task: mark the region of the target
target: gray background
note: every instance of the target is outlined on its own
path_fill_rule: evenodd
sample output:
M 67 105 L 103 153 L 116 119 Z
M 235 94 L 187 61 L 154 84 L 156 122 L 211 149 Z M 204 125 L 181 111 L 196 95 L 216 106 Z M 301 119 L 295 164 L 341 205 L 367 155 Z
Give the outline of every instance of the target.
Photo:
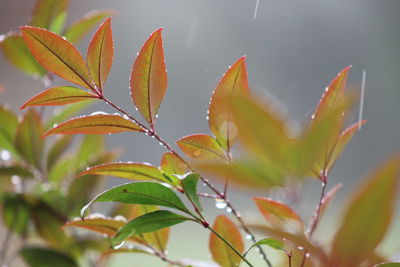
M 206 114 L 209 98 L 216 84 L 229 65 L 242 55 L 247 55 L 247 61 L 250 85 L 256 90 L 275 96 L 285 104 L 290 117 L 301 122 L 307 119 L 317 103 L 326 85 L 344 66 L 353 65 L 348 82 L 355 88 L 360 86 L 362 69 L 367 70 L 364 116 L 369 122 L 351 143 L 330 177 L 331 185 L 337 182 L 345 182 L 345 187 L 335 204 L 341 210 L 342 197 L 354 187 L 354 183 L 365 175 L 388 156 L 399 150 L 400 122 L 400 74 L 400 25 L 399 20 L 400 2 L 396 0 L 373 1 L 369 0 L 346 1 L 308 0 L 296 1 L 260 0 L 256 20 L 252 19 L 256 0 L 181 1 L 175 0 L 117 1 L 93 0 L 81 1 L 71 0 L 69 23 L 93 8 L 114 8 L 117 12 L 112 21 L 115 44 L 115 61 L 107 84 L 106 94 L 113 100 L 129 110 L 134 111 L 128 92 L 128 81 L 134 57 L 150 33 L 161 26 L 165 27 L 164 41 L 169 80 L 168 90 L 160 111 L 157 126 L 159 133 L 172 143 L 181 136 L 198 132 L 208 133 Z M 7 91 L 1 94 L 1 102 L 6 102 L 16 109 L 29 97 L 44 89 L 41 83 L 21 74 L 12 67 L 0 56 L 0 83 Z M 110 146 L 124 147 L 125 152 L 121 159 L 157 163 L 164 150 L 150 138 L 122 134 L 108 137 Z M 194 231 L 193 224 L 176 228 L 169 254 L 173 257 L 180 257 L 184 249 L 184 257 L 194 257 L 198 259 L 208 259 L 206 234 L 201 229 Z M 19 25 L 25 24 L 35 1 L 9 0 L 0 0 L 0 32 L 4 33 L 10 30 L 17 30 Z M 298 205 L 307 219 L 319 193 L 319 184 L 315 181 L 307 181 L 304 186 L 306 203 L 310 206 Z M 244 210 L 255 208 L 246 194 L 236 194 L 230 198 Z M 140 260 L 122 262 L 120 266 L 143 266 Z M 165 266 L 157 260 L 153 261 L 147 257 L 139 257 L 152 266 Z M 85 53 L 89 37 L 80 43 L 79 48 Z M 112 111 L 102 104 L 92 110 Z M 331 231 L 323 231 L 319 231 L 323 239 L 331 235 Z M 210 203 L 210 217 L 216 214 Z M 356 106 L 354 122 L 358 116 Z M 188 237 L 196 232 L 192 239 Z

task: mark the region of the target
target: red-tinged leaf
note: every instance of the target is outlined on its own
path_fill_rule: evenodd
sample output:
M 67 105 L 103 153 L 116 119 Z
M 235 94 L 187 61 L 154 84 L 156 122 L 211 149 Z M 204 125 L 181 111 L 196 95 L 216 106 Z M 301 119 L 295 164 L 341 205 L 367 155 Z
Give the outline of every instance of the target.
M 321 98 L 319 103 L 312 117 L 313 120 L 317 120 L 323 113 L 335 106 L 336 103 L 340 102 L 340 98 L 344 96 L 347 81 L 348 73 L 352 66 L 350 66 L 342 70 L 327 87 L 325 92 Z
M 359 188 L 350 202 L 338 231 L 334 238 L 331 253 L 332 266 L 357 266 L 372 253 L 382 240 L 386 232 L 393 217 L 396 193 L 397 193 L 400 179 L 400 158 L 395 158 L 388 161 L 369 177 L 367 181 Z
M 153 180 L 160 182 L 164 182 L 174 184 L 177 182 L 170 180 L 170 177 L 164 176 L 160 170 L 156 167 L 151 165 L 142 163 L 125 162 L 117 162 L 115 163 L 107 163 L 95 166 L 88 169 L 80 173 L 79 176 L 91 174 L 103 175 L 114 176 L 127 179 L 144 181 Z
M 342 184 L 340 183 L 338 184 L 336 184 L 325 196 L 322 200 L 321 204 L 320 213 L 320 217 L 324 214 L 327 208 L 330 204 L 333 199 L 338 191 L 342 188 Z
M 43 141 L 40 137 L 43 132 L 43 126 L 39 114 L 34 110 L 28 110 L 23 116 L 17 127 L 15 135 L 14 144 L 19 154 L 28 162 L 41 170 L 42 164 L 43 153 L 44 145 Z
M 78 88 L 66 86 L 60 87 L 53 87 L 46 90 L 29 99 L 26 103 L 22 105 L 20 109 L 23 109 L 27 107 L 34 106 L 43 106 L 60 105 L 64 105 L 68 104 L 82 101 L 95 98 L 99 98 L 97 96 L 91 93 L 82 90 Z
M 118 220 L 114 218 L 96 217 L 91 218 L 89 215 L 89 217 L 84 219 L 85 220 L 79 219 L 75 219 L 77 220 L 70 221 L 65 224 L 64 224 L 63 228 L 71 227 L 75 227 L 87 229 L 91 231 L 106 235 L 110 237 L 114 235 L 118 230 L 120 228 L 127 222 L 123 220 Z
M 268 222 L 275 227 L 282 229 L 289 229 L 299 233 L 304 231 L 304 227 L 303 222 L 299 215 L 288 206 L 285 204 L 278 201 L 273 200 L 269 198 L 261 197 L 254 197 L 253 199 L 261 213 Z
M 130 80 L 131 95 L 134 103 L 140 112 L 152 127 L 153 126 L 158 110 L 167 88 L 167 75 L 165 63 L 164 54 L 162 43 L 162 27 L 151 34 L 143 46 L 138 55 L 132 68 Z
M 32 55 L 27 46 L 23 40 L 21 34 L 11 32 L 6 35 L 0 35 L 0 47 L 3 52 L 6 59 L 13 65 L 20 70 L 31 76 L 42 76 L 47 72 L 42 67 L 35 59 Z
M 108 18 L 99 28 L 93 37 L 89 45 L 87 56 L 87 64 L 91 75 L 93 80 L 100 92 L 102 92 L 104 84 L 110 71 L 113 59 L 113 44 L 111 22 L 111 18 Z
M 216 235 L 212 233 L 209 240 L 209 248 L 212 255 L 213 260 L 218 263 L 222 267 L 236 267 L 241 262 L 241 258 L 228 246 L 222 241 Z M 244 251 L 244 245 L 242 237 L 237 227 L 228 217 L 223 215 L 219 215 L 214 222 L 213 229 L 232 245 L 235 249 L 241 253 L 245 252 Z
M 320 265 L 313 265 L 315 264 L 307 265 L 304 266 L 333 266 L 329 264 L 329 260 L 327 256 L 323 250 L 320 245 L 313 244 L 304 234 L 299 234 L 289 233 L 283 230 L 277 229 L 275 227 L 271 227 L 266 225 L 256 224 L 247 224 L 250 229 L 253 229 L 262 233 L 265 235 L 284 241 L 285 244 L 293 246 L 294 252 L 300 247 L 308 252 L 313 256 L 306 261 L 308 262 L 312 259 L 318 260 Z M 297 264 L 292 266 L 300 266 L 301 257 Z M 297 260 L 292 259 L 297 263 Z M 300 253 L 303 255 L 305 253 Z
M 76 43 L 80 41 L 91 29 L 106 18 L 111 16 L 116 12 L 113 10 L 95 10 L 89 12 L 82 17 L 82 18 L 75 22 L 66 30 L 64 35 L 67 40 L 72 43 Z
M 136 238 L 141 239 L 143 244 L 149 244 L 154 247 L 161 251 L 165 251 L 169 238 L 170 228 L 165 228 L 149 233 L 144 233 L 138 236 L 136 236 Z M 156 206 L 146 205 L 134 205 L 133 207 L 132 214 L 133 218 L 136 218 L 145 214 L 159 210 L 160 209 Z
M 135 123 L 118 115 L 112 115 L 108 114 L 106 115 L 92 115 L 80 117 L 68 120 L 44 133 L 43 137 L 56 134 L 107 134 L 124 132 L 129 131 L 142 131 L 142 129 Z
M 68 8 L 69 0 L 38 0 L 36 3 L 30 19 L 29 25 L 47 29 L 53 32 L 60 33 L 62 30 L 66 16 L 67 8 Z
M 181 159 L 171 152 L 167 152 L 163 154 L 161 161 L 160 167 L 165 173 L 169 174 L 173 174 L 182 175 L 188 172 L 188 168 L 186 164 Z
M 76 84 L 95 91 L 86 63 L 77 49 L 70 43 L 58 35 L 44 29 L 28 26 L 21 27 L 22 35 L 33 56 L 34 56 L 39 63 L 49 71 L 54 73 L 64 79 Z
M 222 160 L 226 160 L 226 156 L 224 150 L 214 138 L 208 135 L 204 134 L 193 134 L 195 135 L 186 136 L 178 140 L 176 143 L 185 154 L 190 157 L 205 160 L 213 160 L 217 159 Z
M 326 170 L 328 171 L 332 168 L 339 157 L 344 150 L 347 145 L 361 126 L 365 124 L 368 121 L 364 120 L 363 121 L 355 123 L 342 132 L 336 144 L 333 149 L 331 154 L 329 158 L 328 165 L 327 163 Z
M 245 57 L 241 57 L 229 68 L 220 81 L 215 89 L 209 105 L 208 116 L 208 120 L 210 129 L 216 138 L 222 145 L 225 149 L 230 150 L 231 144 L 237 136 L 237 130 L 232 117 L 230 108 L 228 104 L 229 97 L 233 95 L 248 95 L 249 90 L 245 60 Z

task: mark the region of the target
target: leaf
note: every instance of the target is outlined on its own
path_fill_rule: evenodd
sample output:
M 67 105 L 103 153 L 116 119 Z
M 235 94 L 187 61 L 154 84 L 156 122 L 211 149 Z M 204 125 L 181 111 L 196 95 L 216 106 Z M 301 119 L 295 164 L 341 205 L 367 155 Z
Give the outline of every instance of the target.
M 130 120 L 126 119 L 119 115 L 113 115 L 107 114 L 105 115 L 92 115 L 75 118 L 64 122 L 54 127 L 43 134 L 43 137 L 56 134 L 107 134 L 124 132 L 129 131 L 143 131 L 137 124 Z
M 149 180 L 154 180 L 160 182 L 164 182 L 172 184 L 176 184 L 176 181 L 169 180 L 169 177 L 163 175 L 161 171 L 157 167 L 147 164 L 143 163 L 121 162 L 114 163 L 107 163 L 92 167 L 80 173 L 79 176 L 90 174 L 106 175 L 110 176 L 114 176 L 127 179 L 144 181 Z
M 13 177 L 11 176 L 16 175 L 25 178 L 30 178 L 34 176 L 32 172 L 28 169 L 24 167 L 17 165 L 13 165 L 9 166 L 1 166 L 0 169 L 0 176 Z
M 46 128 L 54 127 L 52 125 L 57 124 L 66 120 L 75 115 L 79 112 L 84 109 L 90 104 L 94 103 L 94 99 L 92 99 L 82 102 L 78 102 L 74 103 L 62 108 L 58 107 L 53 111 L 53 115 L 48 121 L 46 124 Z
M 32 55 L 27 46 L 23 40 L 21 35 L 17 33 L 11 32 L 6 35 L 0 35 L 0 47 L 4 54 L 6 59 L 13 65 L 20 70 L 29 75 L 34 76 L 42 76 L 47 72 L 41 66 L 35 59 Z
M 229 247 L 213 233 L 211 233 L 209 241 L 209 248 L 211 252 L 213 260 L 218 263 L 222 267 L 236 267 L 241 262 L 241 258 Z M 241 234 L 233 222 L 227 217 L 223 215 L 219 215 L 215 220 L 213 227 L 214 230 L 218 233 L 232 245 L 237 250 L 241 253 L 245 252 L 244 251 L 244 245 Z
M 63 154 L 68 148 L 71 144 L 73 140 L 73 136 L 69 135 L 65 135 L 60 137 L 53 143 L 48 153 L 47 158 L 47 162 L 46 166 L 49 171 L 53 166 L 60 158 Z
M 113 246 L 115 246 L 131 236 L 155 231 L 161 229 L 193 219 L 164 210 L 159 210 L 143 215 L 132 220 L 122 227 L 111 240 Z
M 161 35 L 162 28 L 160 28 L 151 34 L 151 35 L 144 44 L 137 57 L 132 68 L 130 80 L 131 97 L 138 110 L 149 123 L 152 128 L 158 111 L 158 110 L 167 88 L 167 75 L 165 63 L 164 54 L 162 43 L 162 33 Z
M 356 266 L 359 264 L 372 253 L 382 240 L 393 217 L 396 193 L 399 183 L 399 178 L 400 158 L 394 158 L 389 160 L 384 164 L 374 173 L 367 180 L 355 193 L 352 201 L 350 201 L 344 217 L 338 231 L 335 235 L 331 252 L 331 261 L 334 266 Z
M 169 237 L 170 228 L 162 228 L 162 229 L 155 231 L 150 232 L 152 233 L 145 233 L 138 235 L 134 236 L 134 238 L 141 240 L 143 240 L 139 243 L 145 244 L 149 244 L 158 249 L 161 251 L 165 251 L 166 250 Z M 159 210 L 160 209 L 156 206 L 140 205 L 134 205 L 132 208 L 132 214 L 133 218 L 136 218 L 145 214 Z
M 251 249 L 257 246 L 265 245 L 277 250 L 285 251 L 284 244 L 279 240 L 272 238 L 264 238 L 251 245 L 246 251 L 243 255 L 243 257 L 247 257 L 246 256 Z
M 329 158 L 329 161 L 326 168 L 328 172 L 333 166 L 347 145 L 358 130 L 358 129 L 368 121 L 364 120 L 363 121 L 355 123 L 342 132 L 338 140 L 333 149 L 332 153 Z
M 47 29 L 53 32 L 61 33 L 64 23 L 66 16 L 69 0 L 37 0 L 30 20 L 29 25 Z
M 111 18 L 108 18 L 99 28 L 93 37 L 89 45 L 87 56 L 87 63 L 89 70 L 94 82 L 101 93 L 103 89 L 103 86 L 106 80 L 111 68 L 113 59 L 113 44 L 111 24 Z
M 21 235 L 25 235 L 27 231 L 28 227 L 29 217 L 29 207 L 26 202 L 22 195 L 15 194 L 15 195 L 8 194 L 4 196 L 1 202 L 2 206 L 2 216 L 5 226 L 10 230 Z
M 229 68 L 220 81 L 215 89 L 211 99 L 208 111 L 208 121 L 210 129 L 220 144 L 229 151 L 232 143 L 236 136 L 237 132 L 235 124 L 232 117 L 231 110 L 228 104 L 229 97 L 235 95 L 247 95 L 250 91 L 248 84 L 245 57 L 241 57 L 231 66 Z
M 60 105 L 64 105 L 76 102 L 87 100 L 93 98 L 98 98 L 97 96 L 91 93 L 82 90 L 78 88 L 66 86 L 59 87 L 53 87 L 46 90 L 29 99 L 26 103 L 22 105 L 20 109 L 23 109 L 27 107 L 34 106 L 43 106 Z
M 373 266 L 376 267 L 400 267 L 400 262 L 386 262 L 388 263 L 383 263 L 375 265 Z
M 302 220 L 298 214 L 285 204 L 278 201 L 273 200 L 269 198 L 261 197 L 253 197 L 253 199 L 261 213 L 268 222 L 275 227 L 283 229 L 286 227 L 293 227 L 293 226 L 297 227 L 296 231 L 300 233 L 304 230 L 304 225 Z M 290 224 L 295 221 L 295 225 Z
M 321 205 L 320 211 L 320 215 L 318 216 L 322 217 L 322 216 L 325 212 L 327 208 L 335 196 L 338 191 L 342 188 L 342 183 L 338 183 L 340 184 L 336 184 L 325 196 L 322 200 Z
M 78 267 L 78 265 L 73 258 L 65 254 L 55 250 L 47 248 L 37 247 L 26 247 L 19 251 L 21 255 L 25 262 L 31 267 L 52 267 L 56 266 L 61 267 Z
M 24 40 L 33 55 L 39 63 L 49 71 L 57 75 L 66 80 L 89 89 L 96 92 L 86 64 L 78 50 L 70 43 L 58 35 L 47 30 L 30 26 L 23 26 L 21 29 Z
M 181 179 L 182 186 L 185 192 L 185 193 L 192 203 L 194 203 L 199 210 L 202 210 L 202 207 L 197 194 L 197 185 L 200 178 L 199 174 L 195 173 L 192 173 L 188 175 L 182 180 Z
M 195 135 L 186 136 L 180 139 L 176 142 L 182 151 L 188 156 L 194 158 L 206 160 L 213 160 L 217 159 L 226 161 L 225 151 L 213 137 L 205 134 L 193 134 Z
M 91 29 L 106 18 L 111 16 L 116 12 L 113 10 L 95 10 L 89 12 L 82 17 L 82 18 L 75 22 L 66 30 L 64 35 L 67 40 L 72 43 L 76 43 L 80 41 Z
M 108 202 L 108 201 L 125 203 L 132 204 L 136 204 L 157 205 L 174 208 L 190 214 L 190 211 L 186 208 L 184 204 L 172 190 L 162 185 L 156 183 L 146 182 L 140 182 L 136 183 L 126 184 L 120 186 L 114 187 L 98 195 L 88 204 L 82 208 L 81 215 L 83 218 L 86 214 L 88 209 L 93 203 L 98 202 Z
M 23 116 L 16 130 L 14 144 L 19 154 L 28 162 L 41 170 L 42 164 L 41 166 L 42 161 L 44 145 L 43 141 L 40 137 L 43 132 L 42 122 L 37 112 L 33 110 L 28 110 Z
M 181 175 L 185 174 L 188 170 L 188 168 L 184 161 L 183 161 L 174 154 L 171 152 L 167 152 L 163 154 L 161 161 L 160 167 L 165 173 L 173 175 L 173 174 L 177 175 Z
M 15 154 L 15 150 L 13 142 L 18 122 L 17 116 L 11 111 L 10 111 L 8 107 L 3 105 L 0 105 L 0 118 L 2 123 L 0 123 L 0 148 L 7 150 Z
M 114 235 L 126 222 L 122 220 L 117 220 L 113 218 L 104 218 L 100 217 L 94 218 L 95 217 L 90 217 L 83 220 L 78 219 L 64 223 L 63 228 L 71 227 L 75 227 L 87 229 L 91 231 L 106 235 L 110 237 Z

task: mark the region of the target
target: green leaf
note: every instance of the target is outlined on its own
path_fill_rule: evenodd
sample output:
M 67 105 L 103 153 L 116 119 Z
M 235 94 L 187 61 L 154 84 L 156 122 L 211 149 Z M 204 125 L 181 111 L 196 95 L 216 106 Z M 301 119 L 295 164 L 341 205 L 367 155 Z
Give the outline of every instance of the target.
M 153 127 L 155 119 L 159 109 L 162 100 L 165 94 L 167 87 L 167 75 L 163 48 L 162 43 L 162 27 L 151 34 L 141 49 L 136 59 L 132 68 L 130 80 L 131 96 L 134 103 L 147 122 Z
M 206 160 L 223 160 L 223 161 L 227 160 L 224 150 L 214 138 L 208 135 L 204 134 L 193 134 L 195 135 L 186 136 L 180 139 L 176 142 L 182 151 L 188 156 L 194 158 Z
M 87 62 L 90 73 L 100 93 L 103 91 L 103 86 L 106 80 L 111 68 L 113 59 L 113 45 L 111 23 L 111 18 L 108 18 L 99 28 L 93 37 L 89 45 L 87 56 Z
M 181 159 L 171 152 L 167 152 L 165 153 L 164 153 L 161 160 L 160 167 L 165 173 L 172 175 L 182 175 L 188 172 L 188 168 L 184 161 L 181 160 Z
M 272 238 L 264 238 L 251 245 L 246 251 L 243 255 L 243 257 L 247 257 L 246 256 L 251 249 L 257 246 L 265 245 L 277 250 L 285 251 L 284 245 L 282 241 Z
M 2 123 L 0 123 L 0 148 L 7 150 L 14 154 L 16 154 L 15 148 L 13 142 L 18 122 L 17 116 L 11 111 L 10 112 L 9 108 L 3 105 L 0 105 L 0 118 Z
M 61 86 L 59 87 L 53 87 L 46 90 L 38 94 L 31 98 L 26 102 L 19 108 L 22 109 L 32 106 L 45 106 L 60 105 L 64 105 L 73 103 L 88 100 L 88 99 L 99 98 L 95 95 L 75 87 L 65 86 Z
M 142 128 L 134 122 L 123 117 L 119 115 L 104 114 L 106 115 L 91 115 L 74 118 L 57 125 L 43 134 L 43 137 L 56 134 L 107 134 L 124 132 L 129 131 L 142 131 Z
M 106 18 L 112 16 L 115 12 L 112 10 L 96 10 L 86 13 L 82 18 L 75 22 L 69 27 L 66 30 L 64 35 L 66 39 L 72 43 L 76 43 L 80 41 L 90 30 Z
M 237 266 L 241 262 L 242 258 L 238 256 L 235 252 L 213 233 L 211 233 L 209 241 L 209 248 L 213 258 L 221 267 L 233 267 Z M 238 251 L 242 254 L 244 251 L 244 245 L 242 237 L 237 227 L 228 217 L 223 215 L 219 215 L 214 222 L 213 229 L 218 233 Z
M 162 185 L 156 183 L 146 182 L 138 182 L 114 187 L 100 194 L 88 204 L 82 208 L 81 212 L 81 216 L 84 217 L 87 213 L 88 208 L 95 202 L 106 202 L 108 201 L 125 203 L 132 204 L 137 204 L 158 205 L 162 206 L 169 207 L 180 210 L 186 213 L 190 214 L 190 212 L 183 203 L 174 192 L 170 189 Z
M 398 189 L 400 179 L 400 158 L 394 158 L 389 160 L 384 164 L 374 173 L 367 180 L 355 193 L 353 198 L 350 202 L 338 231 L 335 235 L 331 252 L 331 260 L 334 266 L 356 266 L 369 256 L 381 242 L 392 220 L 394 211 L 395 199 Z
M 49 71 L 57 75 L 66 80 L 89 89 L 96 92 L 86 64 L 79 51 L 70 43 L 58 35 L 47 30 L 30 26 L 23 26 L 21 29 L 24 40 L 33 55 L 39 63 Z
M 29 25 L 47 29 L 53 32 L 57 33 L 61 33 L 63 28 L 66 16 L 69 0 L 37 0 L 35 6 L 30 19 Z
M 386 262 L 388 263 L 383 263 L 375 265 L 374 267 L 400 267 L 400 262 Z
M 112 246 L 115 246 L 131 236 L 155 231 L 161 229 L 193 219 L 164 210 L 160 210 L 149 213 L 143 215 L 132 220 L 125 225 L 111 238 Z
M 20 34 L 11 32 L 6 35 L 0 35 L 0 46 L 7 60 L 18 69 L 29 75 L 34 76 L 42 76 L 47 72 L 35 59 L 32 55 Z
M 28 169 L 24 167 L 17 165 L 13 165 L 9 166 L 1 166 L 0 169 L 0 176 L 3 176 L 10 177 L 14 175 L 21 176 L 19 177 L 26 178 L 30 178 L 34 176 L 32 172 Z
M 115 163 L 107 163 L 96 166 L 91 167 L 80 173 L 79 176 L 91 174 L 105 175 L 134 180 L 146 181 L 147 180 L 154 180 L 160 182 L 164 182 L 172 184 L 176 184 L 176 180 L 172 181 L 168 177 L 163 175 L 161 171 L 157 167 L 147 164 L 143 163 L 123 162 L 117 162 Z
M 60 136 L 52 145 L 47 155 L 47 164 L 46 164 L 48 171 L 49 169 L 50 171 L 53 166 L 61 157 L 64 154 L 71 144 L 73 140 L 73 136 L 71 135 L 63 135 L 65 136 Z
M 200 178 L 199 174 L 195 173 L 192 173 L 188 175 L 182 180 L 181 179 L 182 186 L 187 196 L 190 200 L 190 201 L 194 203 L 199 210 L 202 210 L 202 207 L 197 194 L 197 185 Z
M 42 164 L 44 144 L 41 138 L 43 131 L 42 123 L 38 113 L 35 110 L 31 109 L 24 114 L 17 128 L 15 136 L 14 144 L 19 154 L 28 162 L 41 170 Z
M 231 66 L 229 68 L 223 76 L 215 89 L 210 102 L 208 113 L 208 121 L 210 129 L 218 141 L 229 152 L 232 144 L 236 137 L 237 133 L 236 127 L 231 113 L 231 109 L 229 105 L 229 98 L 234 95 L 247 95 L 250 91 L 248 84 L 245 57 L 241 57 Z
M 37 247 L 26 247 L 20 250 L 20 254 L 26 263 L 31 267 L 52 267 L 56 266 L 61 267 L 78 267 L 78 265 L 73 258 L 65 254 L 55 250 L 47 248 Z
M 9 195 L 7 194 L 2 201 L 2 205 L 3 219 L 5 226 L 9 229 L 14 232 L 22 235 L 26 233 L 28 225 L 29 219 L 29 207 L 26 202 L 22 195 Z

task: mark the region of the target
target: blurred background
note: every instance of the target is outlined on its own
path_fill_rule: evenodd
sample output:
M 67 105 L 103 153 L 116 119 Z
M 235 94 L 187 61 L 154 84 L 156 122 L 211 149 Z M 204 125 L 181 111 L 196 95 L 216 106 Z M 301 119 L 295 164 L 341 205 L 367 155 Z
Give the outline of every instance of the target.
M 87 11 L 94 9 L 112 8 L 117 11 L 112 22 L 115 46 L 115 59 L 105 90 L 110 99 L 129 110 L 135 112 L 129 96 L 129 76 L 134 57 L 151 32 L 160 27 L 165 27 L 163 33 L 169 82 L 168 90 L 160 110 L 156 128 L 171 143 L 183 136 L 194 133 L 209 133 L 206 115 L 209 99 L 216 84 L 229 65 L 242 55 L 247 55 L 249 82 L 253 89 L 281 101 L 281 109 L 297 122 L 301 123 L 308 119 L 325 88 L 341 69 L 349 65 L 353 66 L 348 80 L 352 89 L 358 91 L 361 85 L 362 71 L 366 70 L 366 80 L 363 116 L 368 122 L 350 144 L 330 176 L 330 187 L 339 182 L 344 183 L 344 187 L 334 202 L 334 207 L 323 220 L 317 234 L 324 240 L 334 233 L 325 227 L 341 217 L 332 218 L 343 210 L 342 204 L 363 177 L 383 160 L 400 149 L 400 39 L 399 0 L 376 1 L 372 0 L 337 1 L 219 0 L 187 1 L 171 0 L 97 0 L 71 1 L 69 23 L 79 18 Z M 2 103 L 8 103 L 15 111 L 28 98 L 44 89 L 42 83 L 22 74 L 11 66 L 4 57 L 0 55 L 0 98 Z M 169 256 L 173 258 L 191 258 L 210 261 L 207 245 L 208 232 L 187 223 L 173 228 Z M 143 135 L 119 134 L 108 137 L 109 147 L 123 147 L 122 160 L 143 161 L 158 164 L 164 150 L 153 140 Z M 5 33 L 25 24 L 34 4 L 34 0 L 0 0 L 0 33 Z M 320 184 L 314 180 L 305 180 L 303 199 L 296 207 L 307 221 L 315 206 L 320 192 Z M 158 260 L 145 256 L 124 256 L 112 259 L 117 266 L 166 266 Z M 256 211 L 247 193 L 232 190 L 230 197 L 245 215 Z M 204 201 L 210 206 L 206 208 L 209 219 L 219 212 L 211 201 Z M 91 111 L 114 111 L 103 105 L 94 105 Z M 86 38 L 78 44 L 83 54 L 90 39 Z M 353 122 L 358 119 L 358 103 L 355 104 Z M 111 178 L 108 186 L 122 182 Z M 258 257 L 255 252 L 252 256 L 256 262 Z M 264 191 L 257 195 L 268 195 Z

